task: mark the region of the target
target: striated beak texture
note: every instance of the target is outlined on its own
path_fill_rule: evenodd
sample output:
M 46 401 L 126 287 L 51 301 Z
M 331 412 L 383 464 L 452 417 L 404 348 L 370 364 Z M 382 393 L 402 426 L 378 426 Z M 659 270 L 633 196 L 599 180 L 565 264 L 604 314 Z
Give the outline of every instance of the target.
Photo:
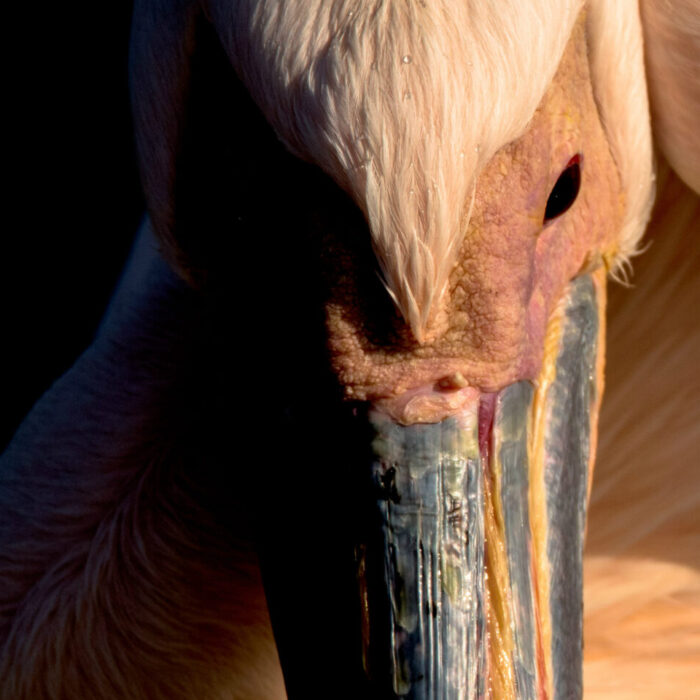
M 372 477 L 376 529 L 358 549 L 365 668 L 380 697 L 433 698 L 576 698 L 582 694 L 582 558 L 587 500 L 595 442 L 602 370 L 601 310 L 604 306 L 604 282 L 599 274 L 574 280 L 549 324 L 543 370 L 536 383 L 520 381 L 492 394 L 481 394 L 455 415 L 433 424 L 400 425 L 382 411 L 370 410 L 368 417 L 374 431 Z

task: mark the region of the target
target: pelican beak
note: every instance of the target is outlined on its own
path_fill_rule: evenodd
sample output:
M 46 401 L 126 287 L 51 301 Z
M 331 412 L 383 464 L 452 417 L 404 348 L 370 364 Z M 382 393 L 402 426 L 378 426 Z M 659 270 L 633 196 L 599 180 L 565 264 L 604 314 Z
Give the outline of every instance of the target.
M 601 383 L 603 278 L 596 274 L 573 280 L 548 327 L 544 365 L 537 382 L 520 381 L 491 394 L 483 394 L 457 414 L 433 424 L 400 425 L 378 410 L 368 412 L 373 433 L 371 474 L 375 527 L 358 550 L 364 667 L 379 697 L 438 698 L 579 698 L 582 693 L 582 559 L 587 500 L 592 467 Z

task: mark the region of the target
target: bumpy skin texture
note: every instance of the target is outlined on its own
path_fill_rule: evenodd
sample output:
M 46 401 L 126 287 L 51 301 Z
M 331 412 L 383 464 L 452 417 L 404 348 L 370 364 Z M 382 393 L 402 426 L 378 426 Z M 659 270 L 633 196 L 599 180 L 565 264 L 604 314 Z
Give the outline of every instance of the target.
M 329 293 L 326 305 L 331 360 L 348 398 L 385 402 L 391 413 L 391 400 L 416 387 L 447 385 L 449 391 L 466 385 L 490 392 L 520 379 L 535 378 L 541 365 L 546 322 L 569 280 L 582 270 L 613 258 L 624 202 L 617 171 L 609 151 L 591 89 L 584 24 L 579 21 L 554 81 L 524 136 L 500 150 L 479 177 L 470 218 L 469 203 L 463 203 L 466 232 L 456 266 L 450 277 L 449 287 L 422 343 L 418 343 L 390 305 L 368 292 L 373 282 L 363 277 L 360 244 L 350 236 L 329 235 L 325 243 Z M 581 153 L 581 188 L 576 202 L 568 212 L 544 226 L 544 213 L 549 193 L 571 157 Z M 443 416 L 429 407 L 424 414 L 413 419 L 434 420 Z

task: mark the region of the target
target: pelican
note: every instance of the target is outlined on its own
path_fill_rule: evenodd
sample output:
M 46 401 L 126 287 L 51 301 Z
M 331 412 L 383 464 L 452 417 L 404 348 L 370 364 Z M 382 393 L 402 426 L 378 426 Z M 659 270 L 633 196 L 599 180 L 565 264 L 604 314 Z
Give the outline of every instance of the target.
M 698 425 L 670 403 L 650 437 L 637 435 L 655 386 L 672 384 L 696 331 L 665 310 L 678 293 L 697 299 L 692 273 L 697 253 L 678 260 L 671 241 L 662 245 L 654 293 L 642 288 L 640 329 L 664 328 L 669 335 L 630 370 L 628 356 L 611 355 L 622 381 L 608 408 L 612 437 L 600 441 L 608 468 L 591 492 L 604 378 L 605 336 L 635 337 L 629 326 L 606 329 L 607 276 L 620 278 L 638 250 L 654 199 L 654 160 L 648 96 L 659 148 L 686 185 L 698 192 L 697 83 L 687 83 L 698 63 L 697 7 L 682 1 L 672 17 L 664 2 L 569 1 L 560 3 L 307 0 L 137 0 L 130 60 L 134 119 L 148 214 L 95 341 L 31 411 L 2 458 L 0 496 L 2 582 L 0 668 L 2 698 L 274 698 L 278 697 L 569 698 L 586 697 L 664 696 L 662 680 L 635 689 L 654 646 L 614 646 L 607 634 L 649 630 L 649 618 L 698 593 L 697 571 L 676 561 L 667 563 L 646 608 L 644 579 L 653 577 L 644 533 L 626 532 L 620 482 L 637 497 L 663 550 L 673 535 L 662 513 L 688 520 L 684 546 L 692 554 L 693 489 L 682 498 L 639 477 L 634 445 L 682 465 Z M 698 226 L 697 200 L 664 168 L 658 223 L 679 235 Z M 693 605 L 685 604 L 671 666 L 677 686 L 692 686 Z M 583 546 L 590 501 L 591 543 L 585 594 Z M 667 446 L 666 425 L 682 424 L 685 444 Z M 583 662 L 584 597 L 593 647 Z M 693 375 L 678 390 L 692 398 Z M 640 312 L 616 310 L 620 322 Z M 629 610 L 642 612 L 630 631 Z

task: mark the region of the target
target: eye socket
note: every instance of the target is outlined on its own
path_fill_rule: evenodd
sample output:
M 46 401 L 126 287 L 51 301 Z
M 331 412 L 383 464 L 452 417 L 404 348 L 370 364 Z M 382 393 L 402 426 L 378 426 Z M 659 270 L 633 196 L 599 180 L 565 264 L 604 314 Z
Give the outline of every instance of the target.
M 573 204 L 578 194 L 580 187 L 580 172 L 581 154 L 575 154 L 560 175 L 549 196 L 546 207 L 544 218 L 544 223 L 547 223 L 553 219 L 558 217 L 567 211 Z

